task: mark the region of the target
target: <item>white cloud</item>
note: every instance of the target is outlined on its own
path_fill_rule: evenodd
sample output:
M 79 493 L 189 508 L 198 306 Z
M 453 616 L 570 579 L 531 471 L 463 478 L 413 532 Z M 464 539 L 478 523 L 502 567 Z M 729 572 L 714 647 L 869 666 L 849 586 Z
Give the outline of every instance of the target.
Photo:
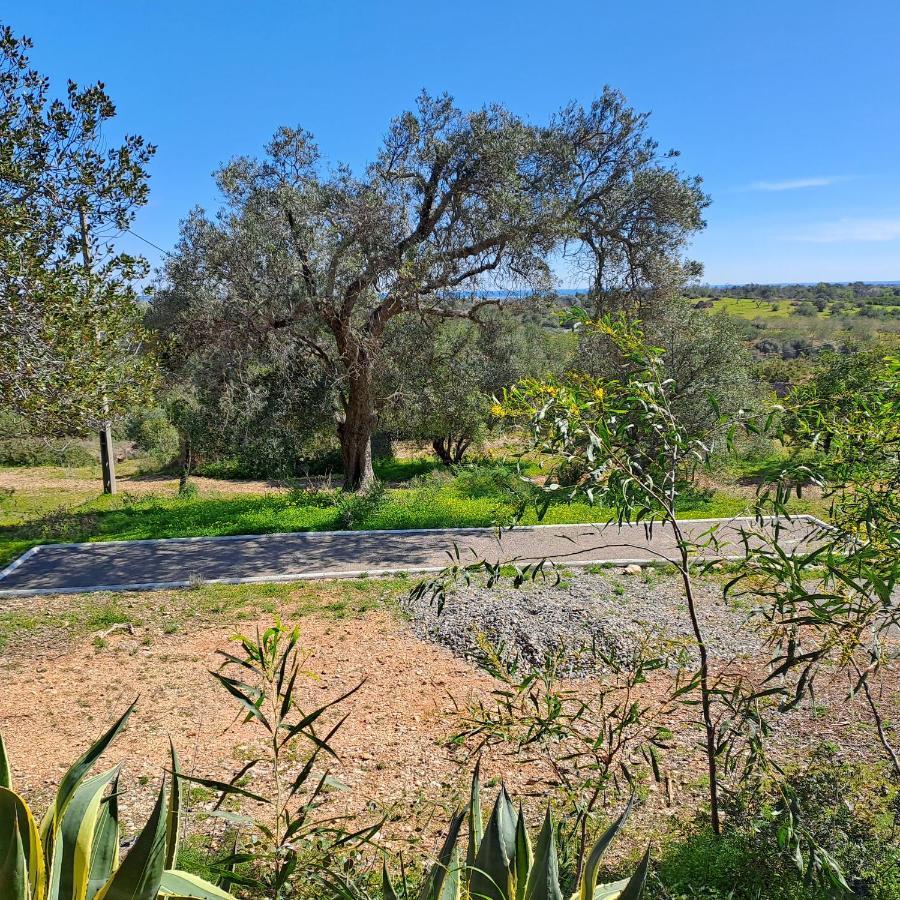
M 755 182 L 749 186 L 747 190 L 772 192 L 829 186 L 843 179 L 837 175 L 827 177 L 810 177 L 779 181 L 761 181 Z
M 900 217 L 896 218 L 843 218 L 835 221 L 816 224 L 787 235 L 788 239 L 799 241 L 817 243 L 839 243 L 884 242 L 900 239 Z

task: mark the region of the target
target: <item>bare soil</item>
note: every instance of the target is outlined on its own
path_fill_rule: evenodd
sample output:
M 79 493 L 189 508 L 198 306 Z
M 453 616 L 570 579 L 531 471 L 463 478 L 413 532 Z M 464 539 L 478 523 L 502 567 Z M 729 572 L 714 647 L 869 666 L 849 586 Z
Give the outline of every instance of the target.
M 237 628 L 247 633 L 270 624 L 279 614 L 288 623 L 299 618 L 311 676 L 302 694 L 311 709 L 366 680 L 347 708 L 352 714 L 333 742 L 341 757 L 331 774 L 349 788 L 335 799 L 340 808 L 371 821 L 387 813 L 394 821 L 392 836 L 430 845 L 467 787 L 471 764 L 465 753 L 446 744 L 459 725 L 458 711 L 487 698 L 497 682 L 445 647 L 419 638 L 391 604 L 337 620 L 326 612 L 337 583 L 283 590 L 277 601 L 226 602 L 207 603 L 201 614 L 186 613 L 192 592 L 158 592 L 117 598 L 125 609 L 139 612 L 140 625 L 90 633 L 60 626 L 59 616 L 86 596 L 20 600 L 4 605 L 8 613 L 32 616 L 38 625 L 12 639 L 0 656 L 0 724 L 12 763 L 16 785 L 42 812 L 64 770 L 138 695 L 141 699 L 128 727 L 105 757 L 108 765 L 123 763 L 123 823 L 129 832 L 145 818 L 168 760 L 168 737 L 173 739 L 187 773 L 219 778 L 229 776 L 256 754 L 262 734 L 255 728 L 235 722 L 235 704 L 209 676 Z M 879 751 L 863 705 L 844 703 L 846 685 L 836 681 L 819 694 L 816 705 L 785 718 L 771 740 L 785 756 L 829 740 L 849 759 L 878 759 Z M 677 734 L 669 760 L 676 774 L 670 790 L 654 784 L 635 824 L 638 830 L 658 831 L 667 817 L 687 815 L 703 803 L 703 762 L 697 748 L 699 734 L 688 725 L 689 708 L 670 726 Z M 514 796 L 542 796 L 550 775 L 541 762 L 488 753 L 483 761 L 486 778 L 506 779 Z M 900 684 L 894 674 L 882 698 L 892 713 L 900 708 Z M 662 675 L 646 687 L 648 701 L 668 687 Z M 40 628 L 42 615 L 55 622 L 52 629 Z M 191 827 L 210 829 L 195 814 Z M 319 610 L 306 615 L 313 593 Z M 581 680 L 580 690 L 591 691 L 591 680 Z M 205 803 L 200 798 L 192 805 L 201 813 Z

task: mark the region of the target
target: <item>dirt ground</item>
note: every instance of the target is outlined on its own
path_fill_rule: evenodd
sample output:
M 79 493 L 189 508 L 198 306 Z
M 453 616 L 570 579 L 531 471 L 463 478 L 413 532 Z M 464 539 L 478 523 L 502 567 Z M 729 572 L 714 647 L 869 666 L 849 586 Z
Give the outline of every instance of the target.
M 92 476 L 81 470 L 70 471 L 48 467 L 19 467 L 0 469 L 0 489 L 25 490 L 56 490 L 63 489 L 68 492 L 95 496 L 101 492 L 102 486 L 99 476 Z M 204 494 L 220 494 L 229 495 L 246 494 L 283 493 L 289 489 L 281 482 L 261 480 L 232 480 L 191 477 L 198 491 Z M 152 474 L 120 474 L 116 477 L 120 492 L 138 496 L 165 495 L 177 495 L 179 484 L 178 476 Z
M 341 758 L 331 774 L 349 788 L 336 802 L 369 821 L 388 813 L 407 839 L 431 841 L 466 788 L 472 764 L 445 742 L 459 725 L 457 711 L 487 697 L 496 683 L 477 668 L 439 646 L 420 640 L 391 604 L 339 619 L 323 614 L 329 586 L 284 588 L 277 601 L 243 605 L 216 601 L 175 630 L 191 592 L 127 595 L 117 600 L 141 622 L 128 629 L 81 631 L 58 617 L 73 605 L 86 602 L 84 596 L 16 601 L 5 609 L 12 614 L 32 616 L 39 625 L 16 635 L 0 653 L 0 725 L 11 760 L 16 787 L 42 812 L 65 768 L 139 695 L 140 701 L 128 727 L 105 757 L 108 766 L 122 762 L 122 818 L 127 832 L 139 825 L 149 810 L 167 760 L 169 736 L 174 741 L 186 773 L 218 778 L 230 776 L 252 757 L 261 732 L 251 726 L 234 724 L 235 704 L 208 674 L 237 628 L 247 633 L 270 624 L 276 615 L 294 622 L 300 592 L 316 591 L 323 610 L 299 617 L 311 677 L 304 686 L 303 698 L 312 707 L 335 697 L 365 678 L 365 683 L 346 708 L 352 714 L 333 742 Z M 878 750 L 862 709 L 842 703 L 844 686 L 836 683 L 821 696 L 815 709 L 795 716 L 774 739 L 785 751 L 825 740 L 836 742 L 850 758 L 877 757 Z M 662 817 L 683 814 L 703 801 L 702 760 L 696 750 L 697 731 L 673 727 L 679 734 L 673 753 L 679 768 L 675 794 L 653 785 L 637 821 L 657 829 Z M 546 772 L 536 763 L 488 754 L 483 762 L 487 780 L 505 778 L 514 796 L 542 794 Z M 41 630 L 41 616 L 53 617 L 54 629 Z M 893 683 L 893 703 L 900 697 Z

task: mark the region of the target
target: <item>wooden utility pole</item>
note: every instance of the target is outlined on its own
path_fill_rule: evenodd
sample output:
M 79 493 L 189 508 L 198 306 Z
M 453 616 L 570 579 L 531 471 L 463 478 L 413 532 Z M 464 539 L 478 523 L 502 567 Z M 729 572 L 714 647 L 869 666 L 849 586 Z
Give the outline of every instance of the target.
M 104 421 L 99 431 L 100 453 L 104 494 L 117 494 L 117 487 L 115 471 L 115 459 L 112 438 L 111 423 L 107 416 L 108 410 L 107 405 L 104 399 Z M 79 208 L 79 216 L 83 262 L 87 275 L 91 272 L 91 257 L 85 209 L 83 203 Z

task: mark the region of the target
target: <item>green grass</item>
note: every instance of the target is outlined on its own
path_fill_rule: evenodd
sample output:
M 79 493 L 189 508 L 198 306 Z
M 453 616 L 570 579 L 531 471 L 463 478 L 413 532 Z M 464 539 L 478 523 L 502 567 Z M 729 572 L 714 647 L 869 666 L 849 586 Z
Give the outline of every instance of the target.
M 723 313 L 748 320 L 761 319 L 787 319 L 792 315 L 793 305 L 790 300 L 782 300 L 762 301 L 750 298 L 736 298 L 726 297 L 712 301 L 713 305 L 709 311 L 713 313 Z
M 150 497 L 137 499 L 123 495 L 87 499 L 69 492 L 43 490 L 31 492 L 19 491 L 6 500 L 0 521 L 0 566 L 37 543 L 100 541 L 305 531 L 339 530 L 347 526 L 347 498 L 336 492 L 330 495 L 280 494 L 195 495 L 183 498 Z M 381 504 L 361 504 L 353 516 L 353 526 L 361 530 L 489 526 L 510 522 L 515 506 L 490 479 L 473 477 L 457 478 L 443 472 L 429 479 L 420 477 L 407 486 L 388 489 Z M 714 492 L 686 497 L 680 509 L 683 516 L 697 518 L 727 516 L 741 513 L 747 501 Z M 582 502 L 552 502 L 542 523 L 563 524 L 609 520 L 611 511 Z M 540 520 L 532 509 L 522 518 L 522 524 L 536 524 Z M 404 471 L 420 471 L 420 461 L 413 460 Z M 403 472 L 402 464 L 396 464 L 393 470 L 383 466 L 382 472 Z

